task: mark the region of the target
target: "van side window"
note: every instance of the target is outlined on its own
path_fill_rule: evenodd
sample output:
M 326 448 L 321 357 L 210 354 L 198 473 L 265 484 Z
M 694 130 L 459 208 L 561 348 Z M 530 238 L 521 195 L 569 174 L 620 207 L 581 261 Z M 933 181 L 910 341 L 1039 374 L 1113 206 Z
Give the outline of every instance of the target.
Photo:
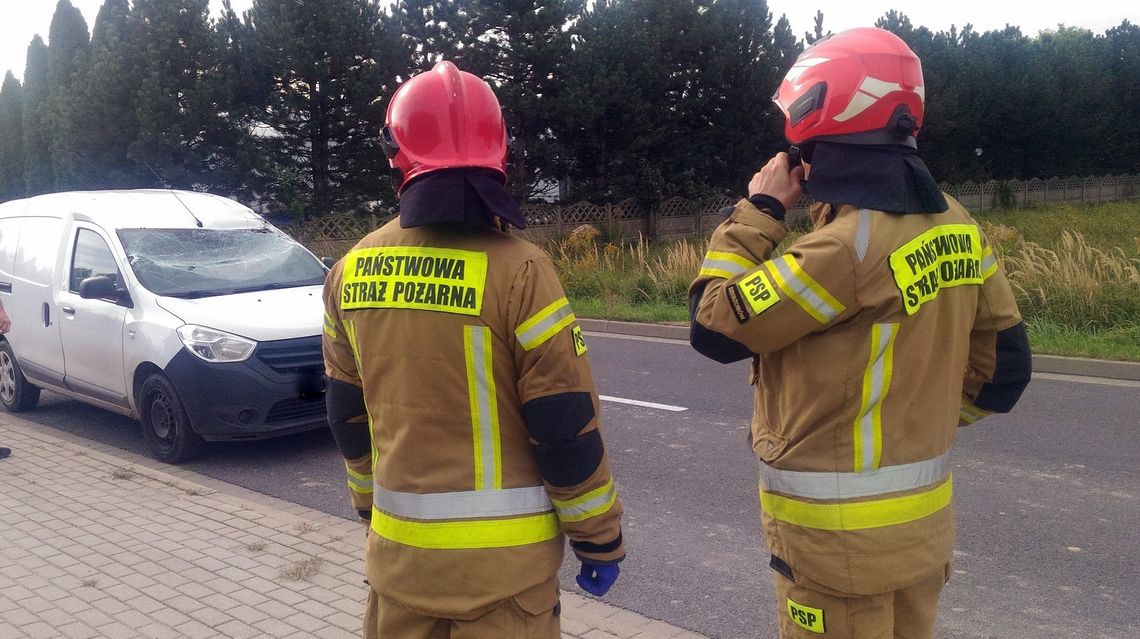
M 96 276 L 105 276 L 111 278 L 117 288 L 123 288 L 122 280 L 113 256 L 104 239 L 96 233 L 88 229 L 80 228 L 78 232 L 70 272 L 69 291 L 78 293 L 80 283 L 85 279 Z

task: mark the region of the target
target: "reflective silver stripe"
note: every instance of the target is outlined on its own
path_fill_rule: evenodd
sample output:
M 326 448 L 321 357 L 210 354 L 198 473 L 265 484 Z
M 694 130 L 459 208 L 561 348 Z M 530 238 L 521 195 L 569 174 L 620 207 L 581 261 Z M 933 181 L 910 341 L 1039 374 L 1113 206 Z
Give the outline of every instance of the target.
M 528 326 L 523 330 L 516 332 L 517 339 L 525 349 L 530 350 L 545 342 L 552 335 L 545 335 L 560 323 L 568 318 L 572 320 L 574 316 L 572 308 L 566 298 L 561 298 L 554 309 L 540 311 L 539 315 L 545 312 L 549 313 L 535 324 Z M 524 322 L 524 326 L 534 319 L 532 318 Z
M 859 456 L 854 467 L 856 471 L 867 471 L 875 469 L 881 452 L 881 403 L 887 392 L 891 380 L 893 351 L 891 347 L 897 332 L 898 324 L 875 324 L 872 329 L 871 355 L 863 381 L 861 412 L 858 419 Z
M 572 505 L 560 505 L 559 501 L 553 504 L 560 519 L 568 521 L 579 521 L 601 513 L 592 512 L 605 506 L 609 501 L 613 499 L 616 492 L 616 486 L 611 478 L 607 485 L 607 489 L 600 494 L 586 501 Z
M 702 263 L 701 270 L 708 269 L 722 271 L 734 276 L 747 272 L 749 268 L 731 261 L 714 259 L 706 257 Z
M 497 429 L 497 410 L 493 374 L 491 367 L 491 336 L 489 327 L 475 326 L 465 326 L 465 333 L 467 352 L 468 379 L 471 404 L 473 435 L 475 447 L 475 490 L 491 490 L 501 487 L 501 470 L 498 466 L 499 454 L 499 445 Z
M 358 477 L 351 473 L 348 476 L 348 483 L 350 487 L 357 492 L 365 493 L 372 489 L 373 483 L 371 476 L 363 477 L 364 476 Z
M 981 272 L 984 278 L 986 277 L 986 273 L 995 266 L 996 262 L 996 256 L 991 252 L 984 257 L 981 263 Z
M 374 504 L 376 508 L 391 515 L 403 518 L 425 520 L 445 520 L 513 516 L 550 512 L 553 507 L 543 486 L 484 491 L 467 491 L 423 494 L 391 491 L 376 483 L 374 487 Z
M 858 473 L 815 472 L 782 470 L 773 468 L 760 461 L 760 481 L 764 490 L 801 498 L 818 499 L 848 499 L 880 495 L 922 488 L 943 480 L 948 476 L 950 471 L 949 456 L 949 452 L 930 460 L 880 468 L 873 471 Z
M 869 209 L 861 209 L 858 213 L 858 219 L 855 240 L 855 246 L 857 255 L 860 262 L 864 261 L 869 245 L 870 239 L 871 213 Z
M 820 315 L 829 321 L 835 319 L 843 310 L 837 309 L 817 295 L 806 283 L 802 281 L 783 259 L 777 259 L 772 262 L 786 283 L 792 288 L 792 292 L 798 295 Z

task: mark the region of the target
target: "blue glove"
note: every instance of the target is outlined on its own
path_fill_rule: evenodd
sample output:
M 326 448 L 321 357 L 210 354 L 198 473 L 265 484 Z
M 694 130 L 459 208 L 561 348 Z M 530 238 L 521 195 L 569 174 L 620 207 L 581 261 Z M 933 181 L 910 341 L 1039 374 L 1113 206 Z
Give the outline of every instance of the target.
M 587 592 L 598 597 L 605 595 L 619 577 L 620 569 L 617 564 L 607 565 L 590 563 L 583 561 L 580 573 L 576 578 L 578 585 Z

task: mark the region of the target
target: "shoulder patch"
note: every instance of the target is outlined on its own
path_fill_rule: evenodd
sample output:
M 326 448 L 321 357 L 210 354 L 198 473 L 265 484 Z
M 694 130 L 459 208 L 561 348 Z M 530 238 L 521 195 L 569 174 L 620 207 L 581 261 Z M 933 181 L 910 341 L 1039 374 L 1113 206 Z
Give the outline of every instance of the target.
M 574 347 L 576 355 L 580 357 L 586 353 L 588 349 L 585 343 L 581 327 L 576 325 L 572 330 L 572 335 Z
M 761 267 L 745 277 L 739 284 L 741 290 L 755 314 L 760 314 L 778 302 L 780 298 L 771 282 Z
M 725 292 L 731 310 L 739 323 L 746 323 L 750 318 L 743 297 L 739 284 L 726 287 Z

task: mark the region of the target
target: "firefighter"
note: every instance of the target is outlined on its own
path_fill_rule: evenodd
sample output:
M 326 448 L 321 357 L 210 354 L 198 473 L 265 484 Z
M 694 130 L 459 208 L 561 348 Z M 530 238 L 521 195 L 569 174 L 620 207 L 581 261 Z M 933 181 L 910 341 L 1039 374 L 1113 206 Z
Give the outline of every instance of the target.
M 505 188 L 507 133 L 499 103 L 487 83 L 446 61 L 400 85 L 389 105 L 380 143 L 396 174 L 401 209 L 398 218 L 366 236 L 331 269 L 325 285 L 324 347 L 329 424 L 346 463 L 353 505 L 369 524 L 365 571 L 371 588 L 364 616 L 365 638 L 559 638 L 558 571 L 566 538 L 583 567 L 577 581 L 586 591 L 601 597 L 616 580 L 624 551 L 620 526 L 621 508 L 599 428 L 599 405 L 581 331 L 548 256 L 537 247 L 505 232 L 508 226 L 525 228 L 524 216 Z
M 750 441 L 759 461 L 759 491 L 763 527 L 776 583 L 780 637 L 932 637 L 939 593 L 948 578 L 954 538 L 949 453 L 958 427 L 1013 407 L 1030 379 L 1030 356 L 1025 328 L 1003 271 L 980 226 L 960 204 L 940 191 L 916 151 L 915 135 L 924 117 L 924 88 L 919 58 L 898 38 L 883 29 L 861 28 L 838 33 L 807 48 L 784 78 L 774 99 L 786 117 L 785 134 L 799 162 L 780 152 L 749 182 L 747 199 L 739 201 L 713 235 L 700 272 L 690 288 L 691 343 L 700 353 L 724 363 L 751 358 L 755 399 Z M 786 237 L 785 212 L 800 198 L 802 178 L 815 201 L 809 210 L 813 229 L 774 257 L 774 249 Z

